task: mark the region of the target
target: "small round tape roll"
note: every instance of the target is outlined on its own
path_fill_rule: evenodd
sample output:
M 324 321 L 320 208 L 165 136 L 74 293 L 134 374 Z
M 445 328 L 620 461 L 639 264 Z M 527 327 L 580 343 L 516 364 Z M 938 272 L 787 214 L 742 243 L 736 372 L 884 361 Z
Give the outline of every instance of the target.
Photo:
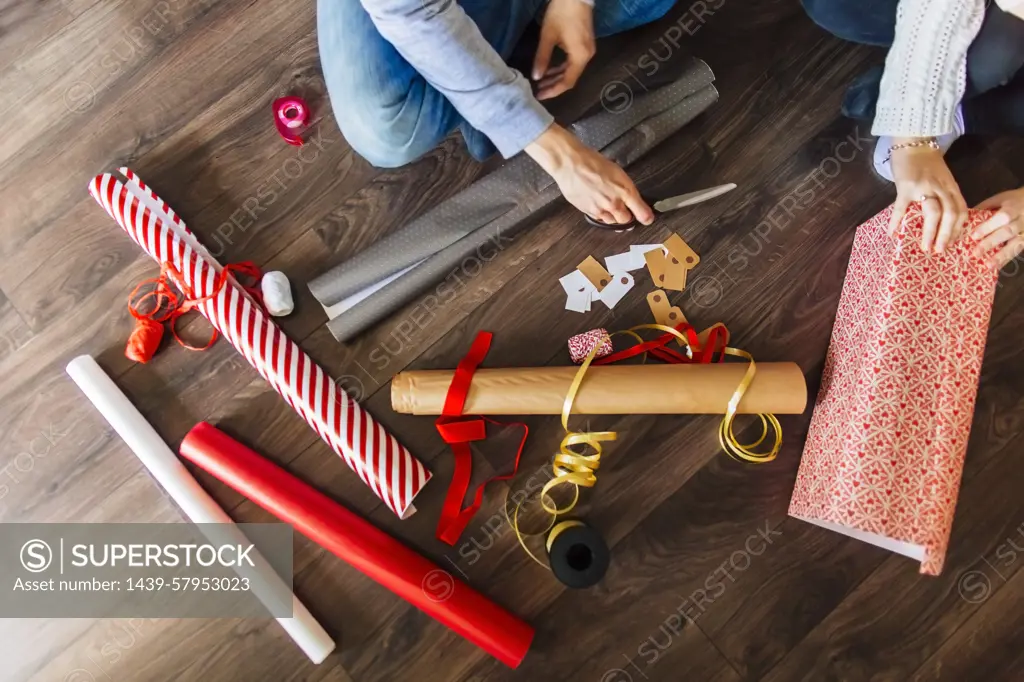
M 272 105 L 276 127 L 280 136 L 291 145 L 302 146 L 301 133 L 308 123 L 310 114 L 309 107 L 303 99 L 293 96 L 276 99 Z
M 301 99 L 293 97 L 291 98 L 282 98 L 277 108 L 277 113 L 280 121 L 288 128 L 297 128 L 301 127 L 305 124 L 308 117 L 306 104 Z
M 289 280 L 283 272 L 279 271 L 265 272 L 262 278 L 261 285 L 264 306 L 269 314 L 276 317 L 290 314 L 295 309 Z
M 610 562 L 610 551 L 604 539 L 598 531 L 577 520 L 559 522 L 551 531 L 546 542 L 551 570 L 559 581 L 568 587 L 578 589 L 588 588 L 598 583 L 604 577 Z

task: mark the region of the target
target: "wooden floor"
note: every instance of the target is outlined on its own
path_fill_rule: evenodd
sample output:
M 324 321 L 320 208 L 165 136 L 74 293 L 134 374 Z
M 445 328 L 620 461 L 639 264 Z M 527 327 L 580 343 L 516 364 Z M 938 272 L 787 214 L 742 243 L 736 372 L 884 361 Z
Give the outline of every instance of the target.
M 571 117 L 596 101 L 606 83 L 629 80 L 643 55 L 666 55 L 665 31 L 678 19 L 695 32 L 684 45 L 715 69 L 722 98 L 715 108 L 632 169 L 644 190 L 685 191 L 733 180 L 740 190 L 627 235 L 588 230 L 568 207 L 506 246 L 493 262 L 459 275 L 456 296 L 427 320 L 403 311 L 352 345 L 337 345 L 303 284 L 482 174 L 453 139 L 407 169 L 377 171 L 348 149 L 328 108 L 317 53 L 313 3 L 232 0 L 119 2 L 113 0 L 9 1 L 0 10 L 0 434 L 0 517 L 4 521 L 180 521 L 181 515 L 62 372 L 75 354 L 93 353 L 173 447 L 197 420 L 209 419 L 465 579 L 537 627 L 536 643 L 518 672 L 503 666 L 301 537 L 296 542 L 295 591 L 340 643 L 323 665 L 313 667 L 272 620 L 8 620 L 0 623 L 0 679 L 66 682 L 185 680 L 223 681 L 690 680 L 1023 680 L 1024 672 L 1024 475 L 1018 438 L 1024 428 L 1024 278 L 1005 273 L 996 301 L 962 491 L 945 572 L 940 578 L 920 577 L 912 562 L 785 516 L 810 414 L 784 418 L 785 450 L 770 466 L 741 466 L 718 451 L 715 418 L 633 416 L 599 422 L 625 434 L 610 450 L 581 513 L 608 538 L 614 560 L 605 581 L 592 590 L 568 592 L 525 556 L 506 527 L 495 522 L 505 490 L 496 485 L 458 548 L 444 546 L 432 537 L 452 460 L 429 420 L 390 411 L 388 378 L 405 367 L 453 367 L 480 328 L 496 332 L 491 365 L 566 364 L 566 337 L 600 325 L 614 330 L 648 320 L 640 285 L 613 312 L 567 313 L 557 279 L 590 253 L 600 257 L 679 231 L 703 258 L 679 304 L 696 325 L 725 321 L 736 344 L 763 360 L 796 360 L 816 390 L 855 226 L 891 202 L 894 191 L 871 174 L 869 129 L 837 114 L 845 83 L 883 58 L 882 52 L 843 44 L 814 27 L 795 0 L 728 2 L 699 25 L 686 1 L 656 25 L 602 43 L 599 62 L 557 112 Z M 95 173 L 127 163 L 155 188 L 225 262 L 250 259 L 291 276 L 300 303 L 283 327 L 436 473 L 410 520 L 399 522 L 224 341 L 200 355 L 170 345 L 149 365 L 132 365 L 121 353 L 132 324 L 123 304 L 134 283 L 158 271 L 88 196 L 85 184 Z M 950 160 L 970 202 L 1024 183 L 1024 145 L 1009 139 L 959 142 Z M 269 102 L 294 91 L 317 102 L 316 143 L 300 156 L 273 131 Z M 525 477 L 546 467 L 561 435 L 557 418 L 534 418 L 522 468 Z M 266 513 L 203 475 L 200 479 L 237 521 L 270 520 Z M 495 440 L 477 451 L 479 477 L 509 466 L 509 443 Z M 221 227 L 255 195 L 261 206 L 243 230 Z M 680 608 L 696 619 L 679 628 Z

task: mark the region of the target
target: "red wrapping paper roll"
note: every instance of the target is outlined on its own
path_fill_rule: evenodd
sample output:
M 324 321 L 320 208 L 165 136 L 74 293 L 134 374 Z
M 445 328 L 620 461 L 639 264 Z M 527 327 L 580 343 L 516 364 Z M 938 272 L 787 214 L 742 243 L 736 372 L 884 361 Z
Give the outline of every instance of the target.
M 531 626 L 365 520 L 211 425 L 201 421 L 186 436 L 180 447 L 180 454 L 230 487 L 244 495 L 344 561 L 511 667 L 518 668 L 530 645 L 535 631 Z
M 998 277 L 966 239 L 951 244 L 941 255 L 922 251 L 919 246 L 925 221 L 919 205 L 910 207 L 894 236 L 888 230 L 893 208 L 889 207 L 857 228 L 823 372 L 789 509 L 792 516 L 915 559 L 923 574 L 940 575 L 947 552 L 974 414 L 983 359 Z M 969 211 L 965 230 L 968 234 L 993 215 L 988 211 Z

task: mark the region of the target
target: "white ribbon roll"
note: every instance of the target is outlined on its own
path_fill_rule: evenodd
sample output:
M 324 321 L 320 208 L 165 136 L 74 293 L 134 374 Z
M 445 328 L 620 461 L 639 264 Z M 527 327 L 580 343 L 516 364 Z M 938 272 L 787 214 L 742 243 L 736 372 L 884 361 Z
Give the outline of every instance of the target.
M 270 315 L 277 317 L 290 314 L 294 309 L 294 304 L 289 280 L 282 271 L 272 271 L 264 273 L 261 284 L 264 305 Z

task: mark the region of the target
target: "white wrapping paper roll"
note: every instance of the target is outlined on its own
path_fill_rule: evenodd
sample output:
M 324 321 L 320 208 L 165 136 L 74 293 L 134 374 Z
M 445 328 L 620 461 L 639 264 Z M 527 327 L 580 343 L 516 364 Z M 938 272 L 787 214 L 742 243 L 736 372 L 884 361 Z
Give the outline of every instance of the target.
M 106 420 L 194 524 L 231 524 L 232 541 L 246 545 L 248 541 L 226 513 L 203 489 L 149 423 L 91 356 L 85 355 L 76 358 L 67 365 L 66 371 Z M 314 663 L 320 664 L 334 648 L 335 643 L 299 600 L 292 595 L 292 617 L 275 618 L 289 635 Z M 261 556 L 251 555 L 256 561 L 258 573 L 249 576 L 253 592 L 265 605 L 277 600 L 268 585 L 274 584 L 278 592 L 283 588 L 281 579 Z

